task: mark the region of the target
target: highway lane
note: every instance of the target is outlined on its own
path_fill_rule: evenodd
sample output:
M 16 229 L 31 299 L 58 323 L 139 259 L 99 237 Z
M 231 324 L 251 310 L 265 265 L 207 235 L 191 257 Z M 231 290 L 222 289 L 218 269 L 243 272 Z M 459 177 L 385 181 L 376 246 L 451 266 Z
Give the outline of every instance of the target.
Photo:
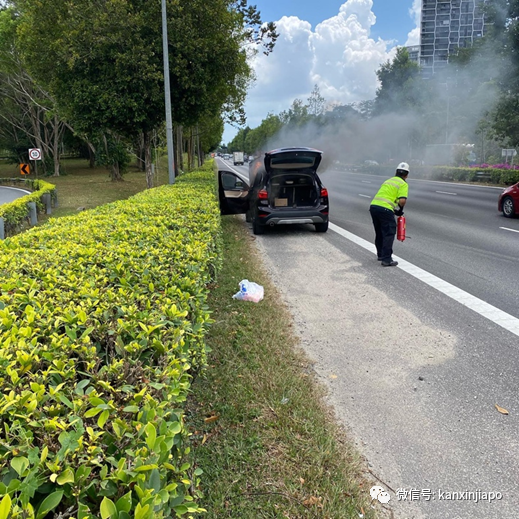
M 412 179 L 412 170 L 408 180 L 410 192 L 405 212 L 407 223 L 407 240 L 403 243 L 395 241 L 394 251 L 396 255 L 505 312 L 519 319 L 519 284 L 515 282 L 518 272 L 517 265 L 519 257 L 519 219 L 506 219 L 497 211 L 497 199 L 503 188 Z M 368 208 L 371 200 L 385 177 L 329 169 L 320 175 L 329 192 L 331 222 L 367 241 L 373 242 L 374 232 Z M 248 165 L 233 167 L 232 162 L 219 159 L 221 167 L 240 174 L 244 179 L 248 180 Z
M 403 243 L 395 242 L 395 254 L 488 303 L 518 318 L 519 285 L 514 282 L 517 275 L 517 261 L 519 257 L 519 219 L 506 219 L 497 210 L 497 200 L 502 189 L 482 186 L 457 184 L 420 180 L 408 178 L 410 193 L 405 212 L 407 221 L 407 234 L 409 238 Z M 376 176 L 330 170 L 320 176 L 329 191 L 331 206 L 331 221 L 365 240 L 373 241 L 374 233 L 368 209 L 370 201 L 384 178 Z
M 324 235 L 313 232 L 312 226 L 294 226 L 289 230 L 274 228 L 254 241 L 263 254 L 269 273 L 289 306 L 303 347 L 315 363 L 314 370 L 328 389 L 328 398 L 339 420 L 346 424 L 361 452 L 366 456 L 371 471 L 389 488 L 395 517 L 422 519 L 466 518 L 487 519 L 516 516 L 519 502 L 515 483 L 519 477 L 519 445 L 516 432 L 519 422 L 517 399 L 517 336 L 511 333 L 409 275 L 402 268 L 380 269 L 373 253 L 331 231 Z M 438 266 L 434 259 L 437 250 L 448 256 L 434 273 L 443 278 L 453 276 L 457 287 L 471 280 L 483 294 L 482 280 L 488 279 L 485 272 L 472 271 L 512 253 L 517 257 L 516 245 L 500 244 L 501 223 L 517 230 L 518 221 L 505 219 L 497 213 L 496 202 L 500 189 L 410 180 L 410 200 L 406 212 L 412 238 L 396 245 L 398 255 L 425 268 Z M 371 243 L 373 230 L 367 206 L 383 178 L 329 170 L 320 176 L 330 192 L 332 222 Z M 493 503 L 439 500 L 439 489 L 457 492 L 480 490 L 498 492 L 503 497 Z M 437 499 L 429 501 L 399 502 L 394 494 L 399 489 L 433 489 Z M 245 177 L 246 169 L 222 163 L 222 168 L 240 171 Z M 437 221 L 446 222 L 445 239 L 437 227 Z M 496 403 L 511 412 L 507 417 L 495 410 Z M 515 290 L 512 276 L 508 288 Z

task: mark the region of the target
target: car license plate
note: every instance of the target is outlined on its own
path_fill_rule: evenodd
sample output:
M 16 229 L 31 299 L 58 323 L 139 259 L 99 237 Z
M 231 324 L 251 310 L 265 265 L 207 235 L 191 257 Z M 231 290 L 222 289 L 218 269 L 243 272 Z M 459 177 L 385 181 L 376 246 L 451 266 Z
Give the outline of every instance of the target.
M 274 202 L 276 207 L 287 207 L 288 201 L 288 199 L 284 198 L 275 198 Z

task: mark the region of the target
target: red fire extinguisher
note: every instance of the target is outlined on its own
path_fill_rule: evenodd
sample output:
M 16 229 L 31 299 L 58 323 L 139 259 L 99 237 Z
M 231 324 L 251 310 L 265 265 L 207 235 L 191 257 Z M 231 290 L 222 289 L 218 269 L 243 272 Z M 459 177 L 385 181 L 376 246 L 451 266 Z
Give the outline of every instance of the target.
M 405 240 L 406 236 L 406 221 L 405 216 L 399 216 L 397 220 L 397 240 L 401 241 L 402 242 Z

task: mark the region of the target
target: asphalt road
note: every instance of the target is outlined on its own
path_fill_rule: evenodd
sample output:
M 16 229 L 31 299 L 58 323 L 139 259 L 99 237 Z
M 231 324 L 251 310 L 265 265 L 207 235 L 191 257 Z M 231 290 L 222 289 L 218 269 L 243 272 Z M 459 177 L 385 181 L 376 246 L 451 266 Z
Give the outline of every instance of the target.
M 497 201 L 502 189 L 489 187 L 409 179 L 409 199 L 405 209 L 408 239 L 402 244 L 396 242 L 394 249 L 397 255 L 498 308 L 519 318 L 519 284 L 514 282 L 518 274 L 517 264 L 519 257 L 519 219 L 506 219 L 497 209 Z M 373 227 L 367 209 L 383 178 L 359 174 L 330 171 L 323 174 L 321 178 L 329 190 L 331 205 L 331 221 L 368 241 L 373 241 Z
M 519 444 L 519 403 L 517 396 L 519 336 L 457 301 L 401 268 L 381 268 L 372 250 L 362 244 L 374 239 L 367 207 L 382 178 L 328 171 L 321 175 L 331 197 L 331 221 L 335 224 L 324 236 L 309 226 L 275 228 L 254 240 L 274 281 L 291 309 L 303 348 L 314 361 L 315 372 L 329 390 L 328 401 L 368 462 L 371 471 L 391 496 L 388 506 L 397 518 L 468 519 L 514 518 L 518 516 Z M 458 287 L 517 316 L 517 287 L 513 265 L 519 253 L 519 235 L 499 227 L 519 230 L 518 221 L 501 218 L 496 208 L 498 189 L 409 180 L 410 197 L 406 210 L 409 240 L 395 246 L 397 255 Z M 246 168 L 221 165 L 246 175 Z M 502 415 L 496 404 L 510 413 Z
M 18 198 L 25 196 L 31 192 L 22 189 L 10 187 L 2 186 L 0 188 L 0 205 L 12 202 Z
M 409 179 L 410 196 L 405 210 L 407 225 L 407 240 L 402 244 L 395 241 L 394 251 L 396 255 L 478 298 L 519 319 L 519 283 L 514 283 L 518 273 L 517 264 L 519 257 L 519 219 L 506 219 L 497 210 L 497 200 L 502 188 Z M 369 203 L 384 178 L 375 176 L 330 170 L 322 174 L 321 178 L 329 191 L 331 209 L 330 218 L 333 223 L 363 239 L 372 242 L 374 233 L 369 211 Z M 230 167 L 248 179 L 248 166 L 233 166 L 230 161 L 225 161 L 225 167 Z

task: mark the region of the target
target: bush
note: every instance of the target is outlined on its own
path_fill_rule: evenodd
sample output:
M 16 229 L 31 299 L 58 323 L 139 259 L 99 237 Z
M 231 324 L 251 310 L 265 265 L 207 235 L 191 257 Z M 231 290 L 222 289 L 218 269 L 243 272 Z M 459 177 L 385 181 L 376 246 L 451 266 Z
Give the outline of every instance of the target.
M 10 179 L 1 179 L 0 184 L 5 185 L 17 185 L 18 187 L 30 189 L 32 193 L 17 199 L 12 202 L 0 206 L 0 217 L 4 218 L 5 232 L 6 235 L 13 235 L 24 221 L 28 220 L 28 209 L 27 204 L 31 202 L 35 202 L 38 210 L 43 210 L 42 196 L 49 193 L 54 200 L 56 197 L 56 189 L 54 185 L 39 179 L 30 180 Z
M 59 219 L 0 243 L 0 417 L 4 428 L 0 448 L 0 493 L 2 517 L 34 517 L 42 519 L 50 512 L 86 519 L 101 518 L 166 518 L 199 512 L 197 485 L 199 474 L 185 459 L 189 452 L 183 410 L 193 374 L 204 365 L 206 356 L 204 335 L 211 316 L 206 306 L 207 286 L 219 268 L 220 222 L 212 172 L 206 171 L 180 177 L 174 186 L 165 186 L 74 216 Z

